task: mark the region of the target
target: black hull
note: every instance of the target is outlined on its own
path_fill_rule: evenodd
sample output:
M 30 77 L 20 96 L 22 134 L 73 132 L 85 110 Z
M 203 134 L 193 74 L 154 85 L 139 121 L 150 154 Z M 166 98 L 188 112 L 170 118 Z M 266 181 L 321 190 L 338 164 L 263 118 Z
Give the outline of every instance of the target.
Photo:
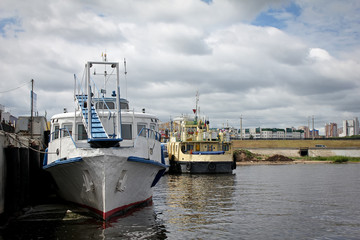
M 236 168 L 236 163 L 234 162 L 185 162 L 173 161 L 174 160 L 170 161 L 169 174 L 178 174 L 182 173 L 199 174 L 217 174 L 232 173 L 232 170 Z

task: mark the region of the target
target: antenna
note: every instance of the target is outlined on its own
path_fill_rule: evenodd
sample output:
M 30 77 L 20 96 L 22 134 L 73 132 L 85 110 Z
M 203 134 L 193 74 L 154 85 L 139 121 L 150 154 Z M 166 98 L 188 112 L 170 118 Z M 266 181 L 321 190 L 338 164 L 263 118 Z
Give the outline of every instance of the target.
M 241 113 L 240 120 L 240 137 L 242 141 L 243 138 L 242 131 L 243 133 L 242 128 L 242 118 L 243 120 L 242 115 Z
M 196 91 L 196 104 L 195 115 L 195 119 L 197 122 L 198 114 L 198 107 L 199 97 L 199 93 L 200 92 Z
M 101 93 L 103 94 L 103 98 L 105 96 L 106 92 L 106 84 L 107 80 L 106 82 L 107 72 L 106 65 L 105 63 L 104 70 L 104 89 L 101 89 Z M 107 54 L 105 49 L 105 53 L 102 53 L 102 58 L 103 62 L 107 62 Z M 94 75 L 96 75 L 96 70 L 94 67 Z
M 107 58 L 106 49 L 104 54 L 103 52 L 102 55 L 102 60 L 105 62 L 107 62 Z
M 34 107 L 33 109 L 34 99 L 34 81 L 35 80 L 31 79 L 31 85 L 32 83 L 31 87 L 32 85 L 31 90 L 31 113 L 30 124 L 30 128 L 31 140 L 33 137 L 33 111 Z
M 124 68 L 125 82 L 125 97 L 127 100 L 127 81 L 126 74 L 127 76 L 126 64 L 126 60 L 124 57 Z

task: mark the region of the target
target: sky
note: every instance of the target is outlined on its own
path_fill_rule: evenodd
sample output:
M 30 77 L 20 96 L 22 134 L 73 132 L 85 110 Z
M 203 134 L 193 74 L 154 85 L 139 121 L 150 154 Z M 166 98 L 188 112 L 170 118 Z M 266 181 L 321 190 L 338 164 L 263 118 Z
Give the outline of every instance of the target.
M 122 63 L 126 58 L 127 66 L 126 80 L 122 73 L 121 80 L 122 97 L 127 96 L 131 107 L 138 111 L 144 108 L 164 122 L 182 114 L 191 114 L 195 106 L 196 92 L 199 92 L 200 113 L 208 118 L 212 127 L 232 126 L 239 129 L 241 117 L 243 128 L 280 128 L 305 126 L 313 117 L 316 129 L 322 132 L 326 123 L 335 122 L 342 128 L 342 120 L 360 117 L 359 93 L 360 89 L 360 0 L 264 0 L 250 1 L 228 0 L 122 0 L 115 1 L 77 0 L 26 1 L 14 0 L 1 0 L 0 9 L 0 103 L 15 116 L 30 115 L 30 80 L 34 78 L 34 90 L 37 95 L 36 108 L 40 115 L 46 115 L 48 119 L 65 108 L 74 109 L 73 97 L 74 75 L 82 77 L 86 61 L 101 61 L 101 55 L 106 52 L 108 60 Z

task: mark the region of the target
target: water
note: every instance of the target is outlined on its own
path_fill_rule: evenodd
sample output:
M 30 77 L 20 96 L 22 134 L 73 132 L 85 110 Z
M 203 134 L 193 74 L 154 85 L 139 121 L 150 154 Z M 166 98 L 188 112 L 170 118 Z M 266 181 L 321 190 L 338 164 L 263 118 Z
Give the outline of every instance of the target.
M 298 165 L 278 165 L 242 166 L 237 168 L 232 175 L 166 175 L 154 189 L 153 205 L 139 209 L 123 217 L 116 218 L 106 224 L 87 216 L 85 210 L 72 206 L 59 203 L 52 203 L 35 207 L 25 215 L 15 221 L 7 228 L 1 231 L 0 239 L 141 239 L 325 239 L 360 239 L 360 164 L 300 164 Z

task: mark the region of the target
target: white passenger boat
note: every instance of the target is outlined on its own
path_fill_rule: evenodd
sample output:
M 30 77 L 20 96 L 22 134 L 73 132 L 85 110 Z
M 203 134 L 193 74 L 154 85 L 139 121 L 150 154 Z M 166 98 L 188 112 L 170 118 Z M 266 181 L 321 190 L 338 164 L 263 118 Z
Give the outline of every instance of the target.
M 134 207 L 152 202 L 152 189 L 164 173 L 166 168 L 161 148 L 161 136 L 158 132 L 158 118 L 153 115 L 143 112 L 136 112 L 129 109 L 128 101 L 120 97 L 119 62 L 86 62 L 83 80 L 80 82 L 75 79 L 74 97 L 75 105 L 75 111 L 71 113 L 65 112 L 51 117 L 51 136 L 46 155 L 44 159 L 43 168 L 51 173 L 56 183 L 59 196 L 66 200 L 88 208 L 98 215 L 101 219 L 106 220 L 112 216 L 125 212 Z M 110 87 L 115 90 L 110 97 L 106 97 L 106 90 Z M 105 69 L 104 72 L 97 72 L 99 67 Z M 101 85 L 101 90 L 96 88 Z

